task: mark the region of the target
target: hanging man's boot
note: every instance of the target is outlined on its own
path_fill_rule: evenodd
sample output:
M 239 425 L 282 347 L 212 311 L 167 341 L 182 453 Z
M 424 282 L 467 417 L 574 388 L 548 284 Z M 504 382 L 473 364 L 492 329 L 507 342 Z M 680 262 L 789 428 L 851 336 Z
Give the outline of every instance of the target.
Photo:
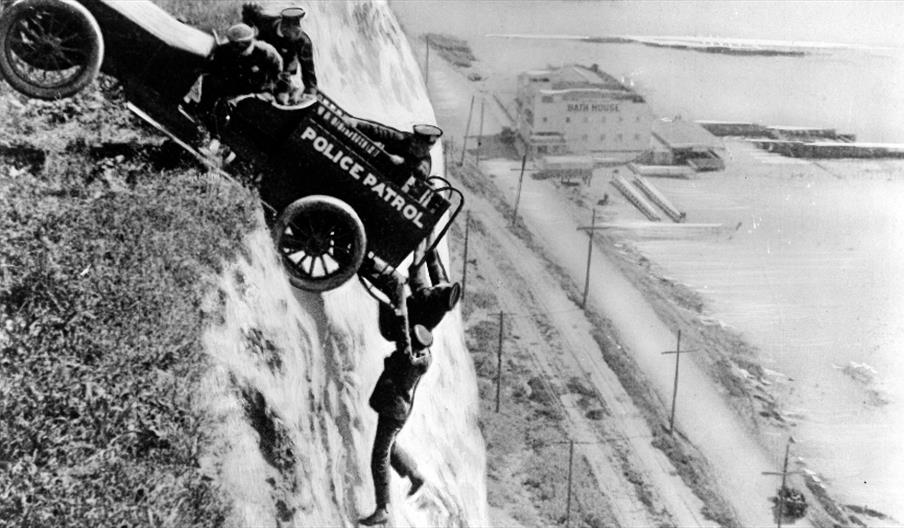
M 412 497 L 421 489 L 425 482 L 424 478 L 418 475 L 412 475 L 409 477 L 411 485 L 407 493 L 407 497 Z
M 359 524 L 370 526 L 381 524 L 385 524 L 388 520 L 389 516 L 388 511 L 388 507 L 385 505 L 378 505 L 373 514 L 365 518 L 359 519 Z

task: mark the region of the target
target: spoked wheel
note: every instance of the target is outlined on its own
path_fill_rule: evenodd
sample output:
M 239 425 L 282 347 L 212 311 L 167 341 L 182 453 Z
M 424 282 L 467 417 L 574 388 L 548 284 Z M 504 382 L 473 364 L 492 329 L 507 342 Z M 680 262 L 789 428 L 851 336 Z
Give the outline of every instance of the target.
M 0 72 L 12 87 L 28 96 L 43 99 L 56 99 L 71 96 L 84 88 L 96 78 L 103 60 L 104 46 L 101 31 L 95 19 L 86 8 L 72 0 L 23 0 L 15 3 L 0 16 Z
M 366 240 L 363 223 L 353 209 L 343 201 L 328 196 L 312 195 L 293 202 L 280 214 L 273 229 L 274 238 L 284 265 L 289 273 L 290 282 L 296 287 L 306 290 L 320 292 L 336 288 L 355 275 L 364 259 Z

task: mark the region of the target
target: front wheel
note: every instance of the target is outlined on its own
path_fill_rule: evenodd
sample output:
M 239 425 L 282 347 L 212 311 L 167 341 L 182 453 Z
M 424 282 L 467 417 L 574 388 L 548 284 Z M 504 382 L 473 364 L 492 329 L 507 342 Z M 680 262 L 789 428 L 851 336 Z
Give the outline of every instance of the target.
M 73 0 L 21 0 L 13 4 L 0 15 L 0 73 L 13 88 L 29 97 L 52 100 L 71 96 L 83 89 L 95 79 L 99 72 L 104 57 L 104 42 L 98 23 L 86 8 Z
M 343 201 L 325 195 L 313 195 L 294 201 L 280 214 L 273 228 L 273 234 L 280 257 L 289 274 L 290 281 L 295 287 L 310 291 L 321 292 L 333 289 L 343 284 L 356 274 L 364 258 L 366 247 L 366 238 L 363 224 L 353 209 Z

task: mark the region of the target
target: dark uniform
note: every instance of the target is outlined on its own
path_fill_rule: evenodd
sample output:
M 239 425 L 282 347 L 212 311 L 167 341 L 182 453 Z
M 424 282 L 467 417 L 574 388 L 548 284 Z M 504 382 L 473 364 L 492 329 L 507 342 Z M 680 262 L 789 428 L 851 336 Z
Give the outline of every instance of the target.
M 222 85 L 222 96 L 231 96 L 272 91 L 277 80 L 283 64 L 280 56 L 274 47 L 262 41 L 253 41 L 250 53 L 244 54 L 238 52 L 229 45 L 220 45 L 214 52 L 209 71 Z
M 404 160 L 400 166 L 419 179 L 426 179 L 431 175 L 432 163 L 429 151 L 423 152 L 414 152 L 411 146 L 412 140 L 416 135 L 411 132 L 404 132 L 388 126 L 365 120 L 356 120 L 354 127 L 374 141 L 382 144 L 385 151 L 393 155 L 401 156 Z
M 378 424 L 372 453 L 371 468 L 374 482 L 377 510 L 384 509 L 389 503 L 389 470 L 391 466 L 401 477 L 408 477 L 412 482 L 413 491 L 424 482 L 413 459 L 395 441 L 397 435 L 409 417 L 412 407 L 415 392 L 421 378 L 428 369 L 433 359 L 428 347 L 432 342 L 432 336 L 422 328 L 415 328 L 414 333 L 412 354 L 405 353 L 402 347 L 397 347 L 395 351 L 384 360 L 384 369 L 369 400 L 369 404 L 378 414 Z
M 273 17 L 264 15 L 260 6 L 256 4 L 246 4 L 243 8 L 243 21 L 258 28 L 258 38 L 274 46 L 280 55 L 283 61 L 282 73 L 293 76 L 300 70 L 304 88 L 302 93 L 317 94 L 318 84 L 314 64 L 312 39 L 304 32 L 299 29 L 296 36 L 285 35 L 280 26 L 283 20 L 296 26 L 304 16 L 304 10 L 300 8 L 289 8 L 283 11 L 281 17 Z
M 261 41 L 252 41 L 250 53 L 244 53 L 231 43 L 218 46 L 214 52 L 211 62 L 207 66 L 207 75 L 204 81 L 200 109 L 210 122 L 209 127 L 214 135 L 217 128 L 213 110 L 216 104 L 224 99 L 249 94 L 268 92 L 272 91 L 282 67 L 282 59 L 273 47 Z

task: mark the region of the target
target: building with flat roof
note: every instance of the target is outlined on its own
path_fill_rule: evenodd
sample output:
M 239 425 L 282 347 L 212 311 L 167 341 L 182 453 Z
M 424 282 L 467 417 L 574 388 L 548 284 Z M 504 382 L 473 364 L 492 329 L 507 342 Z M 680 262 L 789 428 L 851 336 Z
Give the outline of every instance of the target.
M 652 145 L 648 156 L 643 161 L 657 165 L 687 165 L 698 171 L 705 170 L 724 170 L 724 160 L 725 148 L 721 140 L 698 123 L 677 118 L 673 119 L 662 118 L 652 122 Z
M 649 149 L 653 114 L 643 97 L 595 66 L 569 65 L 560 68 L 528 71 L 519 74 L 516 101 L 518 131 L 532 157 L 551 155 L 586 155 L 631 158 Z

